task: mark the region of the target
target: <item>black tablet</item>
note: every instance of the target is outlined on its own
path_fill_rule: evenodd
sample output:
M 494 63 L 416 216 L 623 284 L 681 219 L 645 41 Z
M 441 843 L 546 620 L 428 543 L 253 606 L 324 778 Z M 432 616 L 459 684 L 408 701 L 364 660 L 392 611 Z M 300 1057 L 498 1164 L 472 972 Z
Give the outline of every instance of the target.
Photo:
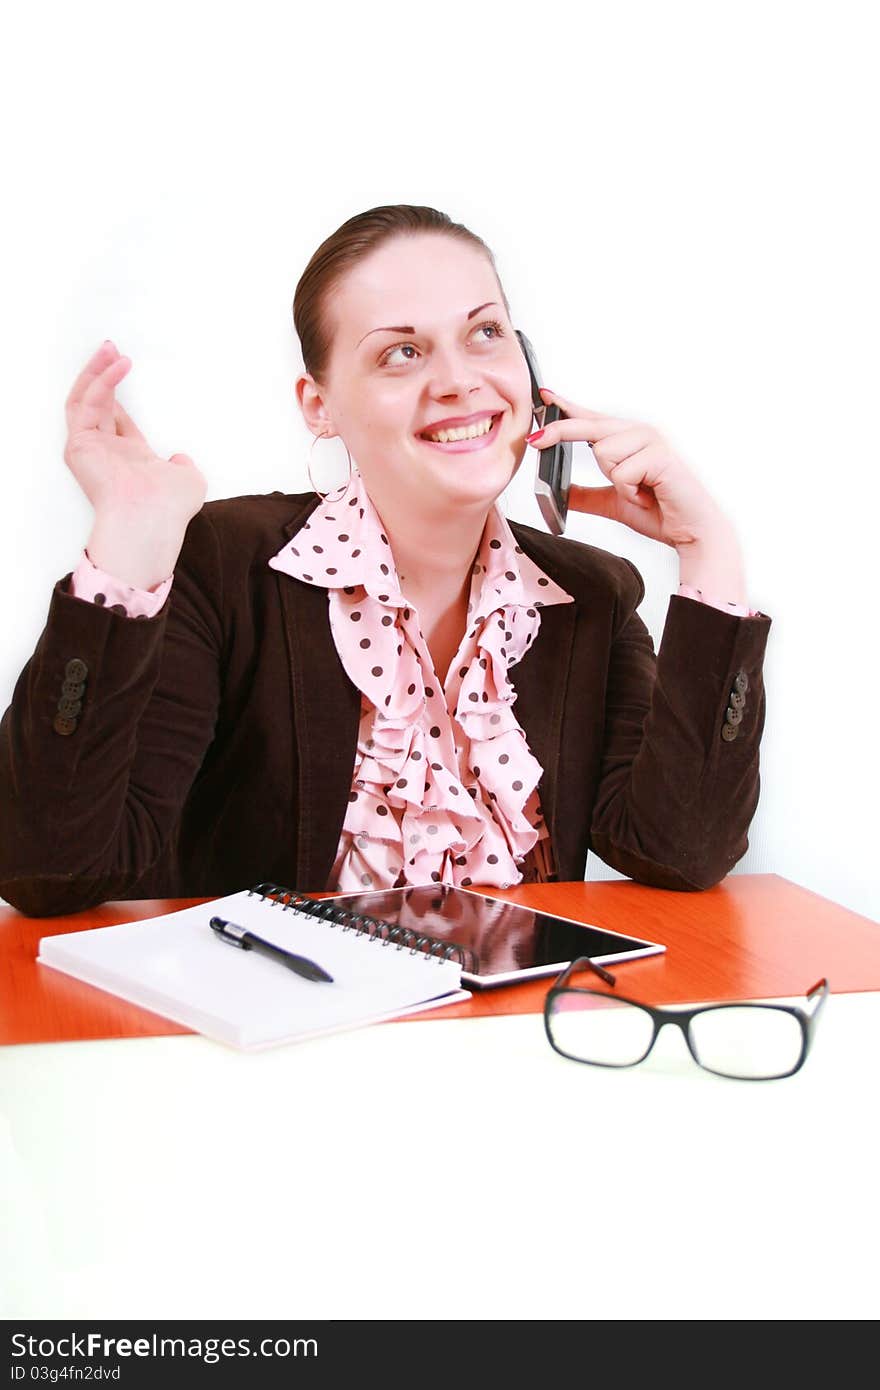
M 462 970 L 461 983 L 468 988 L 485 988 L 558 973 L 573 960 L 585 955 L 605 965 L 664 952 L 665 946 L 652 941 L 531 909 L 516 903 L 463 889 L 441 885 L 426 885 L 334 896 L 326 899 L 342 910 L 362 914 L 412 934 L 462 946 L 468 954 L 468 967 Z

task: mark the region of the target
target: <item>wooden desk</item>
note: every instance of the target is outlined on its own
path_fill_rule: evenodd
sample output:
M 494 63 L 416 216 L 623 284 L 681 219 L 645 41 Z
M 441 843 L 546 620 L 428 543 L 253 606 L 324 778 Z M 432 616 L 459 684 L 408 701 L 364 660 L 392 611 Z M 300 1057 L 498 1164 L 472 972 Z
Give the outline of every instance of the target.
M 533 885 L 492 893 L 529 906 L 662 942 L 668 947 L 666 954 L 625 964 L 626 992 L 653 1002 L 801 995 L 824 975 L 835 992 L 880 991 L 880 926 L 774 874 L 732 875 L 710 891 L 688 894 L 647 888 L 627 881 Z M 183 1034 L 189 1030 L 36 964 L 38 941 L 43 936 L 143 918 L 193 905 L 201 899 L 114 902 L 73 916 L 33 919 L 0 907 L 0 1044 Z M 548 979 L 476 993 L 470 1002 L 415 1016 L 413 1020 L 541 1012 Z

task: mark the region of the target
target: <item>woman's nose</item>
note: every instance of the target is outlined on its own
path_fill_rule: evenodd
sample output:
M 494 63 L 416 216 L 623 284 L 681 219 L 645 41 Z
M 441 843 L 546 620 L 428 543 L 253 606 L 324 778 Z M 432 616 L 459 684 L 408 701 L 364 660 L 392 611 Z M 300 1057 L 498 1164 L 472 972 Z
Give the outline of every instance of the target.
M 431 379 L 433 392 L 438 396 L 459 395 L 466 395 L 479 385 L 475 365 L 460 353 L 452 350 L 443 351 L 439 350 L 435 353 L 432 363 Z

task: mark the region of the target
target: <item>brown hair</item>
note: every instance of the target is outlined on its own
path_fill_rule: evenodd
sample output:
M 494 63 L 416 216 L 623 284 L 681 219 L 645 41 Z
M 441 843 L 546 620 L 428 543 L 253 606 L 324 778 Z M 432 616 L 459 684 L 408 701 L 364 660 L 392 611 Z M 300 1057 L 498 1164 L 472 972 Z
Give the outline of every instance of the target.
M 506 311 L 510 316 L 510 307 L 500 281 L 492 252 L 479 236 L 432 207 L 405 204 L 380 206 L 354 216 L 344 223 L 317 248 L 299 280 L 293 302 L 294 325 L 300 342 L 305 370 L 321 385 L 325 376 L 332 347 L 332 334 L 328 303 L 347 272 L 386 241 L 396 236 L 408 236 L 425 232 L 453 237 L 470 243 L 487 256 L 498 280 Z

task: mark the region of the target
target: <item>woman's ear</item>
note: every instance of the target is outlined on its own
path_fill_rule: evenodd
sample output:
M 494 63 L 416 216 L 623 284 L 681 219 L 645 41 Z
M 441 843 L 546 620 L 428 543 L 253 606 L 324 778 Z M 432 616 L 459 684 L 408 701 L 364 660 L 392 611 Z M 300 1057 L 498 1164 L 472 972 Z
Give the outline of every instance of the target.
M 310 374 L 302 374 L 296 381 L 295 394 L 306 424 L 311 433 L 317 437 L 321 435 L 328 438 L 337 434 L 326 406 L 322 391 Z

